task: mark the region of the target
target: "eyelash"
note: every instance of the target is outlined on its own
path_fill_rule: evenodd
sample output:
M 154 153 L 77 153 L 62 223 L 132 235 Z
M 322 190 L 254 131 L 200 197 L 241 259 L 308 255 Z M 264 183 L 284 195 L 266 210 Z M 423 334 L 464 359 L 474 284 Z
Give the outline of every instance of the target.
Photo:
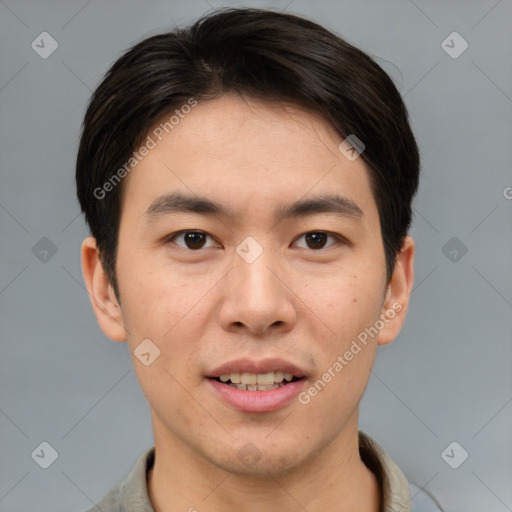
M 183 230 L 173 234 L 166 238 L 165 243 L 174 243 L 173 240 L 184 235 L 188 233 L 197 233 L 208 236 L 213 240 L 213 237 L 207 233 L 203 231 L 197 230 Z M 308 231 L 299 236 L 297 239 L 303 238 L 305 235 L 312 234 L 324 234 L 342 243 L 347 243 L 349 242 L 340 235 L 327 231 Z M 201 247 L 198 249 L 191 249 L 187 247 L 177 244 L 180 248 L 194 252 L 198 252 L 202 249 L 205 247 Z M 318 249 L 310 249 L 316 252 L 326 249 L 336 244 L 331 244 L 326 247 L 322 247 Z

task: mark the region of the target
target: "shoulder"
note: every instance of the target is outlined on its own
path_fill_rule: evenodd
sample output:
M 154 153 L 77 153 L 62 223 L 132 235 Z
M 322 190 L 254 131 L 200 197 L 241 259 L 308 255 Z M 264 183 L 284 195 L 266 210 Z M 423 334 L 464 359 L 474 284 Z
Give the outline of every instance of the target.
M 361 458 L 370 470 L 374 472 L 379 482 L 381 488 L 383 504 L 383 511 L 390 512 L 400 510 L 414 512 L 443 512 L 441 508 L 429 494 L 413 484 L 410 484 L 404 474 L 393 460 L 377 441 L 363 432 L 359 430 L 359 445 Z
M 114 487 L 92 508 L 85 512 L 154 512 L 149 499 L 147 487 L 147 473 L 152 467 L 154 463 L 155 450 L 154 445 L 145 451 L 139 458 L 127 478 L 120 482 Z
M 121 493 L 122 482 L 110 490 L 95 506 L 85 512 L 124 512 L 122 500 L 122 491 Z

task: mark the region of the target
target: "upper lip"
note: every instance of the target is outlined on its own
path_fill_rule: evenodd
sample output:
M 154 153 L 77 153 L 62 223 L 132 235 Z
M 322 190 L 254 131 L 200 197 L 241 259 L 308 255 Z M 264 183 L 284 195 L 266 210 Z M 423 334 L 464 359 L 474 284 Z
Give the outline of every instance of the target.
M 256 360 L 256 359 L 243 358 L 227 362 L 219 366 L 210 372 L 208 377 L 213 378 L 217 378 L 224 374 L 237 373 L 244 373 L 261 374 L 278 371 L 291 374 L 298 378 L 305 377 L 305 372 L 297 366 L 290 362 L 283 359 L 277 358 Z

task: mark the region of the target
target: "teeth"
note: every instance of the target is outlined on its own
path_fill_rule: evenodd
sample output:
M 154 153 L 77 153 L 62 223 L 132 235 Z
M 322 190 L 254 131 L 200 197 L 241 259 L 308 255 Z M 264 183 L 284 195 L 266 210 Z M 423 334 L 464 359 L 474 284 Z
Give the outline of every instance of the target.
M 284 384 L 282 383 L 277 383 L 269 385 L 246 385 L 241 383 L 237 384 L 228 383 L 229 386 L 234 387 L 240 390 L 249 391 L 264 391 L 278 388 L 284 386 Z
M 257 384 L 260 385 L 270 385 L 274 383 L 274 372 L 270 372 L 268 373 L 262 374 L 258 374 L 257 377 Z
M 258 385 L 258 391 L 261 391 L 275 389 L 281 386 L 278 384 L 271 384 L 269 385 Z
M 257 384 L 257 374 L 243 373 L 241 375 L 241 383 L 247 385 L 253 385 Z
M 289 382 L 293 380 L 293 374 L 280 371 L 275 372 L 268 372 L 263 374 L 239 373 L 222 374 L 219 378 L 221 382 L 226 383 L 229 382 L 240 389 L 256 390 L 256 385 L 260 391 L 275 384 L 280 384 L 284 381 Z

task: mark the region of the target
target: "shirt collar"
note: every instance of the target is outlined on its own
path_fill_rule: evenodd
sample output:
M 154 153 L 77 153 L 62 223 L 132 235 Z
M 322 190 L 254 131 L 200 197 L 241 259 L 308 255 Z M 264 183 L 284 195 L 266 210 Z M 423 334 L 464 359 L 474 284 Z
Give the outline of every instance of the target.
M 381 491 L 382 512 L 411 512 L 411 499 L 409 486 L 408 482 L 402 472 L 396 464 L 380 445 L 372 438 L 363 432 L 359 430 L 359 449 L 361 458 L 367 467 L 376 475 Z
M 154 464 L 155 454 L 155 447 L 151 446 L 141 455 L 133 469 L 127 478 L 122 484 L 121 493 L 121 501 L 123 506 L 122 511 L 139 512 L 154 512 L 148 493 L 147 482 L 147 474 Z

